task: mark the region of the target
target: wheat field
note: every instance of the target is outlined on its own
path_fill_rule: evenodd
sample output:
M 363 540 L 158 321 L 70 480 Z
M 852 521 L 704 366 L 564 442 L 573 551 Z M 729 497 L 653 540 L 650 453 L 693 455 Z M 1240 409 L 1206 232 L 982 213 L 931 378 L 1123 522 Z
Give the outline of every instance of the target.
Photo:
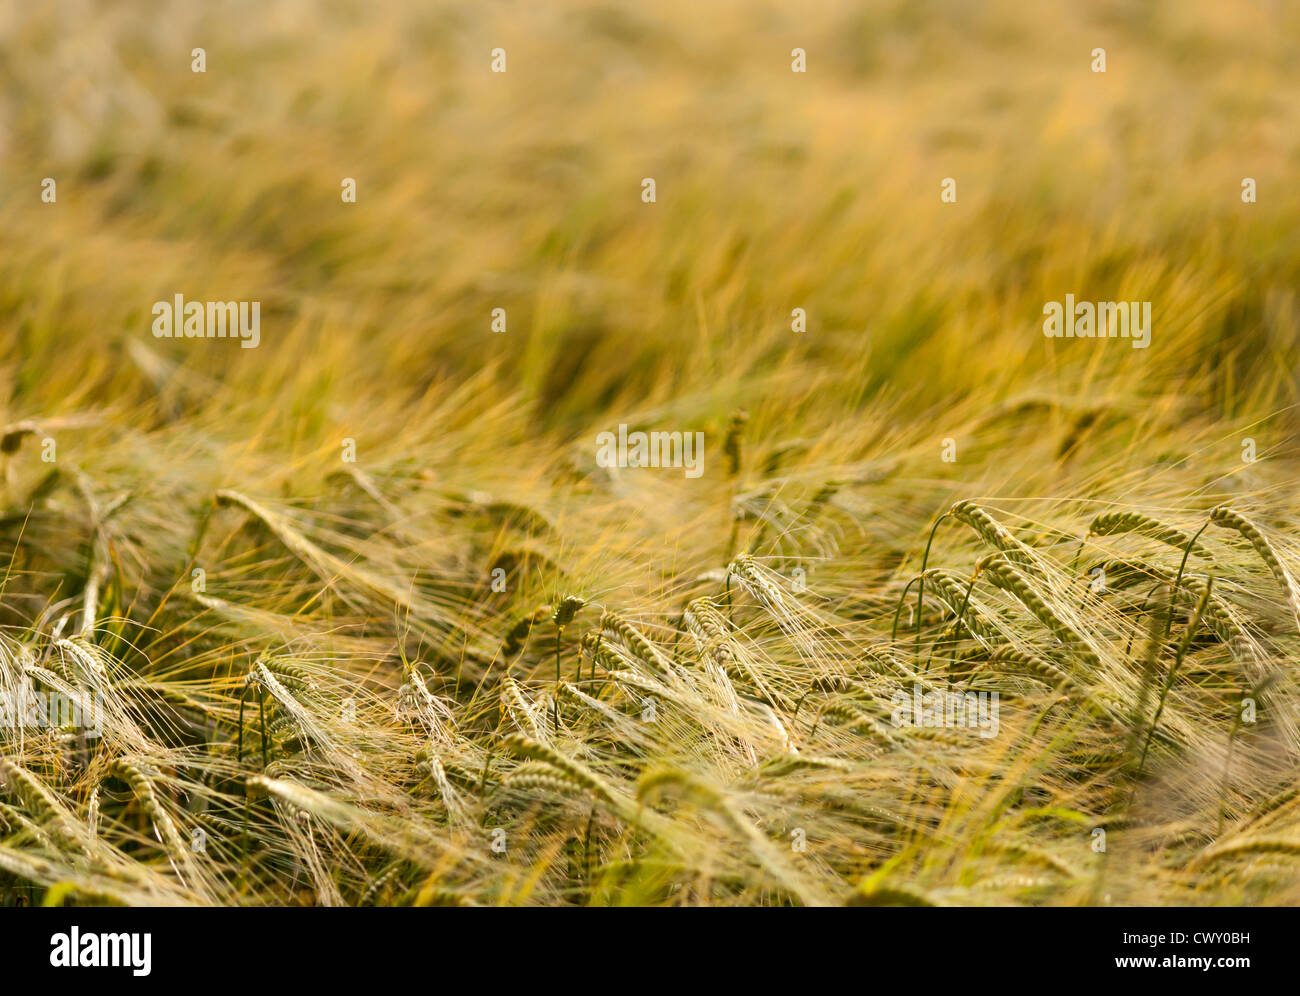
M 1296 445 L 1300 331 L 1300 8 L 1261 0 L 1017 4 L 555 0 L 544 4 L 264 0 L 209 4 L 56 0 L 0 6 L 0 736 L 0 900 L 7 905 L 1024 905 L 1292 905 L 1300 902 L 1300 449 Z M 1045 336 L 1045 305 L 1066 300 L 1149 303 L 1149 340 Z M 156 335 L 157 303 L 258 302 L 258 339 Z M 602 458 L 602 433 L 702 439 L 694 464 Z

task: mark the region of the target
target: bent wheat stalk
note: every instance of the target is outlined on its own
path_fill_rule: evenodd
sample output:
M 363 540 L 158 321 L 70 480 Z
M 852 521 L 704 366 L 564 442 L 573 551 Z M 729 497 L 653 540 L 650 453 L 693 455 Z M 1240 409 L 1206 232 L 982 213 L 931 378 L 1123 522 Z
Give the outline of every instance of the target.
M 1234 529 L 1247 539 L 1278 582 L 1286 599 L 1298 629 L 1300 629 L 1300 592 L 1269 541 L 1259 529 L 1245 516 L 1225 505 L 1220 505 L 1210 512 L 1210 521 L 1223 527 Z

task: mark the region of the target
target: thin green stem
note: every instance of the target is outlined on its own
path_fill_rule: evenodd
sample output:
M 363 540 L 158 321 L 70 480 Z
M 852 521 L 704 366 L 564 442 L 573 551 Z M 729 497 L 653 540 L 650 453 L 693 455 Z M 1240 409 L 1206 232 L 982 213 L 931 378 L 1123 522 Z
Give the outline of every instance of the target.
M 1207 579 L 1206 589 L 1181 641 L 1174 661 L 1170 668 L 1161 692 L 1156 710 L 1150 725 L 1139 762 L 1135 778 L 1135 783 L 1140 781 L 1149 749 L 1164 708 L 1168 694 L 1172 686 L 1179 668 L 1201 623 L 1203 613 L 1209 601 L 1213 583 L 1213 577 Z
M 1170 607 L 1166 622 L 1165 635 L 1168 636 L 1172 625 L 1173 614 L 1179 587 L 1190 552 L 1198 539 L 1210 524 L 1210 520 L 1208 518 L 1205 523 L 1191 539 L 1184 550 L 1179 569 L 1176 576 L 1170 603 Z
M 917 599 L 916 636 L 915 659 L 920 661 L 920 652 L 924 583 L 924 577 L 928 563 L 928 559 L 933 541 L 938 528 L 950 513 L 944 512 L 936 521 L 929 535 L 923 557 L 919 579 Z
M 1072 561 L 1070 571 L 1070 575 L 1073 576 L 1077 568 L 1078 561 L 1084 548 L 1086 547 L 1088 537 L 1086 535 L 1080 542 L 1079 546 Z
M 259 711 L 261 731 L 262 763 L 264 771 L 268 764 L 268 746 L 267 729 L 265 715 L 265 689 L 259 689 Z
M 561 648 L 562 636 L 564 627 L 557 626 L 556 635 L 555 654 L 556 676 L 555 692 L 553 696 L 552 708 L 553 716 L 553 727 L 557 734 L 559 730 L 559 689 L 561 682 Z
M 970 579 L 955 621 L 953 625 L 954 640 L 959 639 L 959 633 L 975 582 L 978 578 L 980 571 L 978 566 Z M 927 673 L 938 641 L 931 646 L 923 671 Z
M 244 718 L 245 702 L 248 691 L 248 686 L 246 685 L 240 697 L 239 714 L 239 720 L 237 736 L 237 763 L 242 761 L 242 751 L 244 727 Z
M 905 586 L 900 596 L 899 602 L 896 610 L 891 631 L 891 643 L 896 640 L 898 626 L 903 606 L 904 606 L 907 594 L 913 584 L 919 580 L 919 575 L 911 578 Z

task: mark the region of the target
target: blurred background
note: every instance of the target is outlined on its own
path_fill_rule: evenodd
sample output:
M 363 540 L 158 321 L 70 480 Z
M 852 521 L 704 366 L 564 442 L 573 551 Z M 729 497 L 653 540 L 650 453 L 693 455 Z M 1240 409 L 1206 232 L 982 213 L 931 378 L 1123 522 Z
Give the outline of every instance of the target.
M 12 418 L 146 402 L 164 424 L 191 406 L 195 383 L 227 387 L 221 431 L 271 433 L 292 452 L 312 448 L 337 423 L 416 418 L 433 390 L 469 414 L 508 403 L 513 431 L 585 439 L 624 416 L 716 425 L 737 404 L 816 433 L 877 400 L 899 421 L 925 420 L 975 395 L 985 405 L 1030 389 L 1058 396 L 1177 396 L 1211 419 L 1278 411 L 1295 401 L 1300 212 L 1294 180 L 1300 156 L 1300 7 L 1282 2 L 719 2 L 404 3 L 291 0 L 102 3 L 0 4 L 0 400 Z M 1042 305 L 1070 293 L 1087 300 L 1152 300 L 1153 347 L 1044 339 Z M 151 304 L 180 293 L 190 300 L 261 300 L 261 345 L 159 340 L 149 334 Z M 491 309 L 507 309 L 508 333 L 489 333 Z M 1241 203 L 1244 176 L 1258 181 L 1258 204 Z M 807 310 L 808 333 L 791 333 L 791 309 Z M 42 178 L 57 180 L 57 203 L 41 203 Z M 943 178 L 956 179 L 957 203 L 940 203 Z M 356 179 L 357 203 L 341 202 L 342 178 Z M 642 178 L 656 179 L 657 203 L 641 202 Z M 490 72 L 492 49 L 506 49 L 507 72 Z M 792 49 L 807 51 L 807 73 L 791 72 Z M 1106 49 L 1107 72 L 1092 72 L 1093 48 Z M 206 73 L 190 70 L 196 47 L 206 49 Z

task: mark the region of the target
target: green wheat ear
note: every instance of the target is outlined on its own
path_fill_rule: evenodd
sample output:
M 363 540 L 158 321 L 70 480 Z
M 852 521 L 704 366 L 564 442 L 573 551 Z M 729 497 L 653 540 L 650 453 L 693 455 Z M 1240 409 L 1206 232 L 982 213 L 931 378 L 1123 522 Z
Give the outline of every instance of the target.
M 966 500 L 955 503 L 949 510 L 948 515 L 972 528 L 986 543 L 1006 555 L 1008 560 L 1017 564 L 1024 565 L 1028 564 L 1028 557 L 1023 546 L 985 509 L 973 501 Z
M 552 614 L 552 608 L 548 605 L 541 605 L 518 619 L 512 626 L 508 632 L 502 647 L 502 653 L 508 657 L 514 656 L 522 647 L 524 642 L 537 624 Z
M 1272 545 L 1259 528 L 1242 514 L 1225 505 L 1220 505 L 1210 512 L 1210 521 L 1223 527 L 1233 529 L 1246 538 L 1273 575 L 1282 591 L 1298 627 L 1300 627 L 1300 594 L 1295 583 L 1283 565 Z
M 563 628 L 569 624 L 586 604 L 585 600 L 577 596 L 567 595 L 562 599 L 553 616 L 553 622 L 559 628 Z
M 1135 533 L 1161 542 L 1179 549 L 1188 549 L 1195 548 L 1198 553 L 1206 553 L 1200 547 L 1194 547 L 1193 537 L 1177 527 L 1162 522 L 1150 516 L 1135 512 L 1110 512 L 1097 516 L 1089 525 L 1089 536 L 1107 536 L 1128 533 Z

